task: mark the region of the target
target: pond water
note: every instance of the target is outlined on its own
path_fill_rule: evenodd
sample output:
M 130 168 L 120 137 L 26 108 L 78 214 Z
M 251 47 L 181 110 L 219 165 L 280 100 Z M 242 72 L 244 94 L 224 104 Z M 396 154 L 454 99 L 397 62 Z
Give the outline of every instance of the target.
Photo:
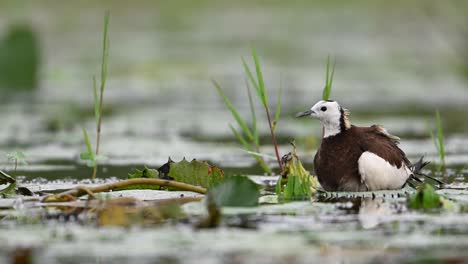
M 291 151 L 288 141 L 295 138 L 300 158 L 311 171 L 313 156 L 320 141 L 321 126 L 314 120 L 296 120 L 293 115 L 308 108 L 321 98 L 327 54 L 337 61 L 332 96 L 352 112 L 351 121 L 357 125 L 383 124 L 391 133 L 402 137 L 401 147 L 413 162 L 423 155 L 432 163 L 426 172 L 449 183 L 440 193 L 460 206 L 456 212 L 421 213 L 406 208 L 406 197 L 348 198 L 277 204 L 266 201 L 256 208 L 224 208 L 223 227 L 211 230 L 196 230 L 190 223 L 180 222 L 148 227 L 117 228 L 97 227 L 79 216 L 75 219 L 47 217 L 54 214 L 53 209 L 45 209 L 25 197 L 0 199 L 0 263 L 11 263 L 12 254 L 20 252 L 34 256 L 34 263 L 200 263 L 244 263 L 305 263 L 310 261 L 356 263 L 447 262 L 460 263 L 468 259 L 468 166 L 468 124 L 466 120 L 468 101 L 466 20 L 467 5 L 453 0 L 443 4 L 427 1 L 371 1 L 344 2 L 272 1 L 266 5 L 261 1 L 176 1 L 137 1 L 132 5 L 120 0 L 76 3 L 24 1 L 20 6 L 0 0 L 0 36 L 13 21 L 25 21 L 33 26 L 41 43 L 42 57 L 40 87 L 29 93 L 2 93 L 0 108 L 0 156 L 18 149 L 25 153 L 28 164 L 19 166 L 20 183 L 34 191 L 63 189 L 123 179 L 135 168 L 162 166 L 169 157 L 177 161 L 183 158 L 206 160 L 223 168 L 228 175 L 248 175 L 260 183 L 270 185 L 276 181 L 274 176 L 258 176 L 264 173 L 234 139 L 228 126 L 235 123 L 210 81 L 213 77 L 220 83 L 243 116 L 249 115 L 241 56 L 250 61 L 250 46 L 254 45 L 260 56 L 272 110 L 276 103 L 280 79 L 283 87 L 283 109 L 277 132 L 282 155 Z M 78 157 L 85 149 L 81 127 L 85 127 L 94 140 L 95 121 L 93 115 L 92 76 L 99 74 L 103 13 L 107 9 L 111 11 L 109 81 L 105 92 L 103 129 L 101 151 L 107 158 L 99 168 L 97 182 L 90 181 L 91 170 Z M 438 172 L 439 157 L 428 132 L 435 129 L 435 109 L 441 112 L 445 138 L 447 171 Z M 112 192 L 116 196 L 133 196 L 147 201 L 178 197 L 182 194 L 148 190 L 139 192 Z M 257 108 L 263 153 L 274 155 L 262 109 L 258 103 Z M 193 217 L 206 215 L 204 202 L 193 202 L 182 206 L 185 213 Z M 0 168 L 11 174 L 15 166 L 5 158 L 0 160 Z

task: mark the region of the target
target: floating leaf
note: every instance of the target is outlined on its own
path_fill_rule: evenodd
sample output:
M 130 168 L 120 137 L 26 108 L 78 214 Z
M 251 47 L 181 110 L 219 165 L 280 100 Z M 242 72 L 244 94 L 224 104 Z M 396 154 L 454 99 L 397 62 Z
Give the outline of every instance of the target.
M 154 169 L 151 169 L 145 166 L 146 167 L 142 170 L 140 170 L 136 169 L 134 173 L 128 173 L 128 177 L 129 179 L 138 178 L 157 178 L 159 177 L 159 173 L 158 170 Z
M 233 177 L 228 177 L 221 183 L 210 190 L 208 194 L 209 196 L 211 195 L 215 203 L 219 206 L 248 207 L 253 206 L 257 206 L 259 197 L 260 197 L 259 186 L 247 177 L 245 176 L 231 176 Z
M 146 167 L 142 170 L 136 169 L 134 173 L 129 173 L 127 178 L 158 178 L 176 181 L 192 185 L 200 186 L 206 188 L 211 188 L 220 183 L 224 178 L 224 172 L 219 167 L 210 165 L 205 161 L 192 160 L 190 163 L 185 158 L 179 162 L 173 162 L 170 158 L 168 162 L 157 169 L 151 169 Z M 151 189 L 155 189 L 153 185 Z
M 212 166 L 205 161 L 191 160 L 193 161 L 189 162 L 185 158 L 179 162 L 175 162 L 170 164 L 170 169 L 168 174 L 173 180 L 189 184 L 201 186 L 207 188 L 212 188 L 224 179 L 224 172 L 218 167 Z
M 408 207 L 412 209 L 421 210 L 428 210 L 442 208 L 448 210 L 452 210 L 455 208 L 454 203 L 447 199 L 437 194 L 435 190 L 431 185 L 426 183 L 426 184 L 420 186 L 415 194 L 411 196 L 408 200 Z

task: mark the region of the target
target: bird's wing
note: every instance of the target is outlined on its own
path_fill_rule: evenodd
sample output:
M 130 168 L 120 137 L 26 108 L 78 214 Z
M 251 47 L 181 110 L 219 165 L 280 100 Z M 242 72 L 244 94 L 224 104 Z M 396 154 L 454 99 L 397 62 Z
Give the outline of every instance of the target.
M 398 138 L 389 134 L 383 127 L 374 125 L 368 128 L 360 128 L 362 131 L 359 141 L 360 146 L 363 151 L 358 161 L 358 167 L 362 182 L 365 183 L 369 190 L 398 189 L 402 187 L 412 172 L 408 167 L 410 164 L 405 154 L 397 145 L 400 142 Z
M 371 152 L 382 158 L 390 163 L 390 164 L 399 168 L 403 165 L 409 166 L 410 163 L 405 154 L 398 146 L 399 142 L 399 138 L 390 134 L 381 126 L 375 125 L 367 128 L 361 128 L 363 133 L 360 133 L 359 143 L 362 150 Z

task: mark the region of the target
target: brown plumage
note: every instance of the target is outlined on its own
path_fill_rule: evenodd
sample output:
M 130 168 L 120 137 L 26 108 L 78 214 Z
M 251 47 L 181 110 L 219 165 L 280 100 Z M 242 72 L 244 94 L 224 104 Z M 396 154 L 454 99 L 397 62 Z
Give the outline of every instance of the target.
M 359 127 L 351 125 L 349 118 L 349 112 L 341 107 L 337 102 L 330 100 L 317 102 L 310 110 L 300 113 L 296 117 L 310 116 L 320 120 L 323 126 L 323 139 L 314 159 L 314 169 L 318 179 L 323 188 L 328 191 L 370 191 L 402 188 L 409 179 L 420 180 L 414 176 L 425 164 L 421 159 L 416 166 L 412 166 L 404 153 L 398 146 L 399 138 L 391 135 L 381 126 L 375 125 L 368 127 Z
M 397 145 L 397 141 L 389 135 L 379 126 L 374 125 L 370 127 L 360 127 L 352 126 L 336 135 L 328 138 L 324 138 L 314 158 L 314 170 L 323 188 L 328 191 L 368 191 L 366 184 L 362 180 L 358 168 L 358 160 L 365 151 L 371 152 L 387 161 L 392 165 L 401 168 L 402 164 L 410 167 L 410 163 L 403 151 Z

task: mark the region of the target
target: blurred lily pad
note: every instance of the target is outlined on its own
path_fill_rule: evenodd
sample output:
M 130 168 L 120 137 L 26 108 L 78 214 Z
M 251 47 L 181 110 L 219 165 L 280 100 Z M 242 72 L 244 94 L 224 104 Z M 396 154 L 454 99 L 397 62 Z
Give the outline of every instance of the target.
M 208 194 L 218 206 L 246 207 L 257 206 L 260 195 L 259 186 L 247 177 L 245 176 L 232 176 L 226 178 L 223 182 L 211 189 Z
M 416 193 L 409 198 L 408 203 L 408 207 L 413 209 L 420 210 L 428 210 L 441 208 L 449 211 L 453 211 L 456 207 L 454 203 L 436 193 L 435 189 L 429 184 L 424 184 L 419 187 Z

